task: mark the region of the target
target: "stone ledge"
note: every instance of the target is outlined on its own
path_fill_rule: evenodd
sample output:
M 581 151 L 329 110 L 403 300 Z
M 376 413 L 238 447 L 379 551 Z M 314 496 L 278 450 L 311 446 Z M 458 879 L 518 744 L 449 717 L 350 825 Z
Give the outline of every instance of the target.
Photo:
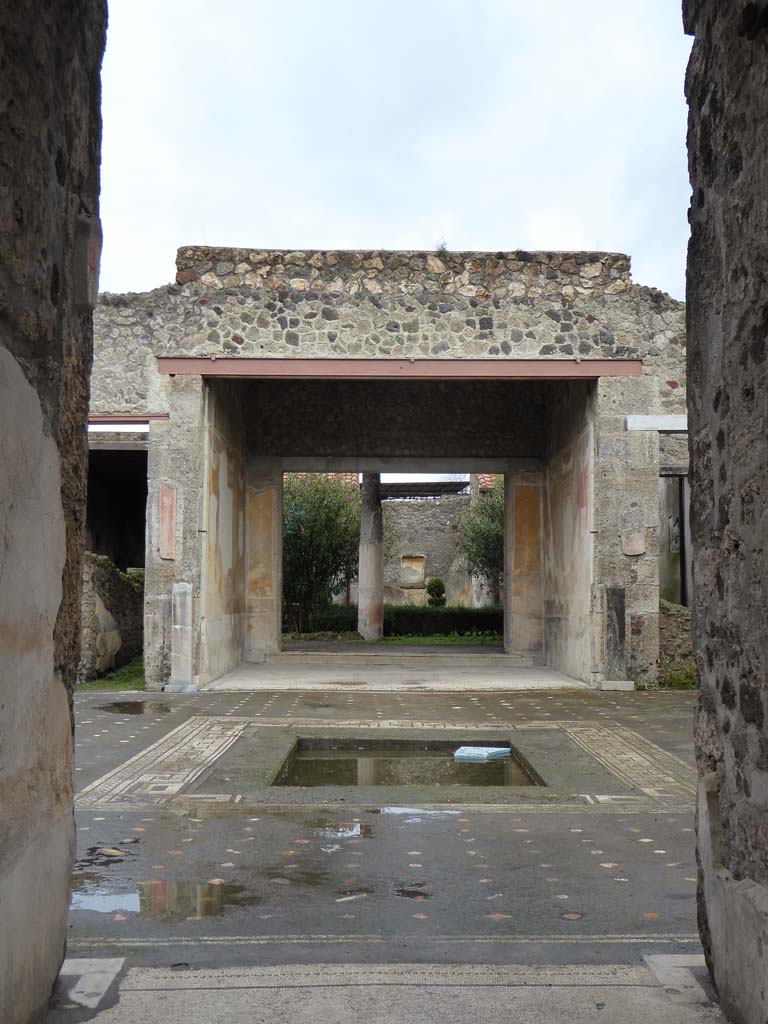
M 244 284 L 253 287 L 264 286 L 272 290 L 343 292 L 356 285 L 373 296 L 393 288 L 400 290 L 409 283 L 433 292 L 456 292 L 470 296 L 497 294 L 499 287 L 508 284 L 522 289 L 526 280 L 539 277 L 554 279 L 591 291 L 599 288 L 610 294 L 626 291 L 631 287 L 630 258 L 622 253 L 530 251 L 481 252 L 350 250 L 263 250 L 188 246 L 177 251 L 177 284 L 182 286 L 199 281 L 208 288 L 237 287 Z

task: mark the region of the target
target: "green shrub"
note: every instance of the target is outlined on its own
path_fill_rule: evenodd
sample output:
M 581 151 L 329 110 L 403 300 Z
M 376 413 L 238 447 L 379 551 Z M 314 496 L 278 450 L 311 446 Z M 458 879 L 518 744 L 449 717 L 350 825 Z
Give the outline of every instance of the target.
M 662 662 L 659 672 L 659 687 L 663 689 L 676 690 L 695 690 L 697 686 L 697 681 L 695 665 L 692 661 L 679 661 L 677 662 Z
M 466 568 L 471 574 L 486 578 L 497 601 L 504 570 L 504 476 L 499 474 L 494 481 L 493 488 L 490 493 L 482 493 L 458 519 L 459 537 L 458 549 Z
M 340 593 L 357 572 L 360 528 L 360 501 L 359 490 L 338 479 L 317 474 L 299 475 L 287 474 L 284 483 L 283 514 L 283 620 L 290 629 L 303 632 L 307 630 L 312 610 L 329 606 L 334 594 Z
M 437 577 L 433 577 L 428 580 L 426 587 L 428 598 L 428 605 L 432 607 L 441 607 L 446 605 L 445 586 L 443 580 Z
M 384 605 L 384 635 L 389 636 L 425 636 L 454 634 L 467 636 L 490 633 L 503 634 L 503 609 L 499 607 L 469 608 L 458 606 L 441 606 Z M 357 629 L 357 606 L 334 606 L 313 612 L 310 617 L 310 629 L 315 632 L 349 632 Z
M 309 614 L 309 632 L 331 632 L 335 633 L 352 632 L 357 631 L 357 623 L 358 611 L 356 605 L 331 605 L 326 608 L 316 609 Z

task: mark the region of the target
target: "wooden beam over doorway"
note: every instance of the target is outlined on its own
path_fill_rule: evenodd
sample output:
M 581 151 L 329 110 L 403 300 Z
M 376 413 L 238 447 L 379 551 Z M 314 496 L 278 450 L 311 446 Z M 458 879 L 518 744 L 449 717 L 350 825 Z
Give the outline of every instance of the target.
M 168 375 L 195 375 L 207 377 L 272 379 L 419 380 L 572 380 L 640 376 L 643 361 L 627 359 L 405 359 L 373 358 L 248 358 L 211 356 L 207 357 L 162 357 L 158 359 L 158 372 Z

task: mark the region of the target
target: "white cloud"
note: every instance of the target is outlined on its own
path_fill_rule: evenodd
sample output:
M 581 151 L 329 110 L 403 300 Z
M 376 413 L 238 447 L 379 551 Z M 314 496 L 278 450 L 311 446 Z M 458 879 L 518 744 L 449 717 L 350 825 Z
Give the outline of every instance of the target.
M 522 0 L 378 0 L 311 3 L 307 0 L 226 0 L 216 8 L 190 1 L 113 0 L 104 78 L 103 215 L 106 239 L 101 284 L 111 290 L 147 289 L 172 279 L 175 248 L 181 244 L 299 247 L 432 248 L 443 238 L 452 249 L 605 248 L 632 254 L 636 279 L 682 296 L 688 191 L 685 162 L 685 110 L 681 89 L 689 43 L 683 35 L 678 11 L 665 0 L 626 5 L 600 0 L 580 4 L 551 0 L 534 5 Z

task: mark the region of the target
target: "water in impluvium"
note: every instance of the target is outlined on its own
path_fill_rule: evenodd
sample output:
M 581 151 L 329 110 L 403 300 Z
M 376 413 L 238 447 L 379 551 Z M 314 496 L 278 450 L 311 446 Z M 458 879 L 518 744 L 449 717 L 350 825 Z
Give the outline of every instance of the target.
M 513 755 L 506 759 L 482 763 L 462 763 L 453 761 L 453 748 L 444 742 L 433 744 L 399 744 L 389 747 L 361 742 L 334 747 L 314 745 L 311 740 L 302 741 L 287 761 L 275 784 L 279 786 L 306 787 L 322 786 L 529 786 L 538 784 L 535 779 Z

